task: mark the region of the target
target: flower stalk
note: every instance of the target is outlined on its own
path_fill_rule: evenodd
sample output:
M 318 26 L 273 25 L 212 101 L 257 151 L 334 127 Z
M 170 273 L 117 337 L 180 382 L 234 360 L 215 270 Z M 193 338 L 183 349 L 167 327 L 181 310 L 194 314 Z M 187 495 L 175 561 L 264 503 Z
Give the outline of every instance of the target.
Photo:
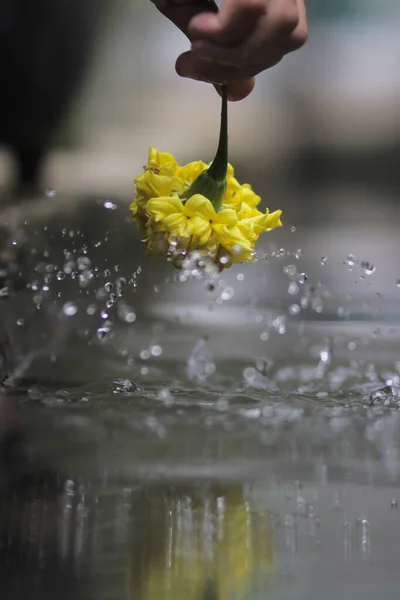
M 219 141 L 215 157 L 209 168 L 203 171 L 185 192 L 181 195 L 182 200 L 187 199 L 196 194 L 200 194 L 210 200 L 217 213 L 221 208 L 223 199 L 226 189 L 227 183 L 228 153 L 228 124 L 227 91 L 226 86 L 222 85 L 222 102 Z

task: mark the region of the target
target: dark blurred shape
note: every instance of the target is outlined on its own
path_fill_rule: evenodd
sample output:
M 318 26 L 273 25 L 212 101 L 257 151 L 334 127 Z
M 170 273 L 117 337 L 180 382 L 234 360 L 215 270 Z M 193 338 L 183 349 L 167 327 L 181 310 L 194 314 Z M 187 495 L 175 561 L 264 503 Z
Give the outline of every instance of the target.
M 0 0 L 0 143 L 5 144 L 13 153 L 17 162 L 19 186 L 33 187 L 39 182 L 41 169 L 46 153 L 50 148 L 61 123 L 78 91 L 88 64 L 99 20 L 104 4 L 103 0 Z

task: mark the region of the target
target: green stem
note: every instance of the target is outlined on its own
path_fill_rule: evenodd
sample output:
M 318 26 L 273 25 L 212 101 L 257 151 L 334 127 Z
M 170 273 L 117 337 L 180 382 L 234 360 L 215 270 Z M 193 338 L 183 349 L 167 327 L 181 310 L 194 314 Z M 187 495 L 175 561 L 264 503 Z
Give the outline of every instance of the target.
M 220 133 L 218 146 L 215 158 L 208 170 L 208 175 L 217 181 L 225 180 L 226 177 L 228 161 L 228 123 L 227 90 L 226 85 L 222 85 L 222 105 L 221 112 Z
M 228 161 L 228 129 L 227 106 L 227 92 L 225 84 L 222 89 L 222 104 L 220 130 L 219 142 L 215 158 L 209 168 L 204 170 L 193 182 L 189 188 L 181 195 L 182 202 L 196 194 L 201 194 L 210 200 L 216 212 L 221 209 L 224 194 L 226 190 L 226 180 Z

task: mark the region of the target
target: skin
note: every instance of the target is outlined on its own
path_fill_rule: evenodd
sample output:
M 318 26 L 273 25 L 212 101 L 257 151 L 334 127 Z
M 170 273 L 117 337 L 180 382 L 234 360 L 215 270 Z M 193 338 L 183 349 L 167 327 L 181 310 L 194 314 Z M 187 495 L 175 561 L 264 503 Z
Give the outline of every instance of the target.
M 308 33 L 304 0 L 223 0 L 218 12 L 200 12 L 187 20 L 181 18 L 191 0 L 187 0 L 186 6 L 178 7 L 170 14 L 163 12 L 191 39 L 191 49 L 179 56 L 176 62 L 176 72 L 182 76 L 215 84 L 222 83 L 228 84 L 228 98 L 232 101 L 238 101 L 247 97 L 254 88 L 256 75 L 280 62 L 285 55 L 298 49 L 306 42 Z

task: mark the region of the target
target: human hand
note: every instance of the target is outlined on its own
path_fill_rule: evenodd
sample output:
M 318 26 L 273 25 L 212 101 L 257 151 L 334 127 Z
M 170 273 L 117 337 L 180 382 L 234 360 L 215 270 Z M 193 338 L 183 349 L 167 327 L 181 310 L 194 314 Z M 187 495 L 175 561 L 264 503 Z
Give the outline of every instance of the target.
M 176 69 L 179 75 L 216 84 L 221 82 L 228 84 L 228 98 L 234 101 L 241 100 L 250 94 L 254 87 L 256 75 L 280 62 L 285 55 L 301 47 L 307 39 L 307 26 L 305 5 L 304 0 L 223 0 L 219 11 L 212 0 L 153 0 L 160 10 L 178 26 L 188 36 L 192 43 L 191 50 L 179 56 L 176 63 Z

